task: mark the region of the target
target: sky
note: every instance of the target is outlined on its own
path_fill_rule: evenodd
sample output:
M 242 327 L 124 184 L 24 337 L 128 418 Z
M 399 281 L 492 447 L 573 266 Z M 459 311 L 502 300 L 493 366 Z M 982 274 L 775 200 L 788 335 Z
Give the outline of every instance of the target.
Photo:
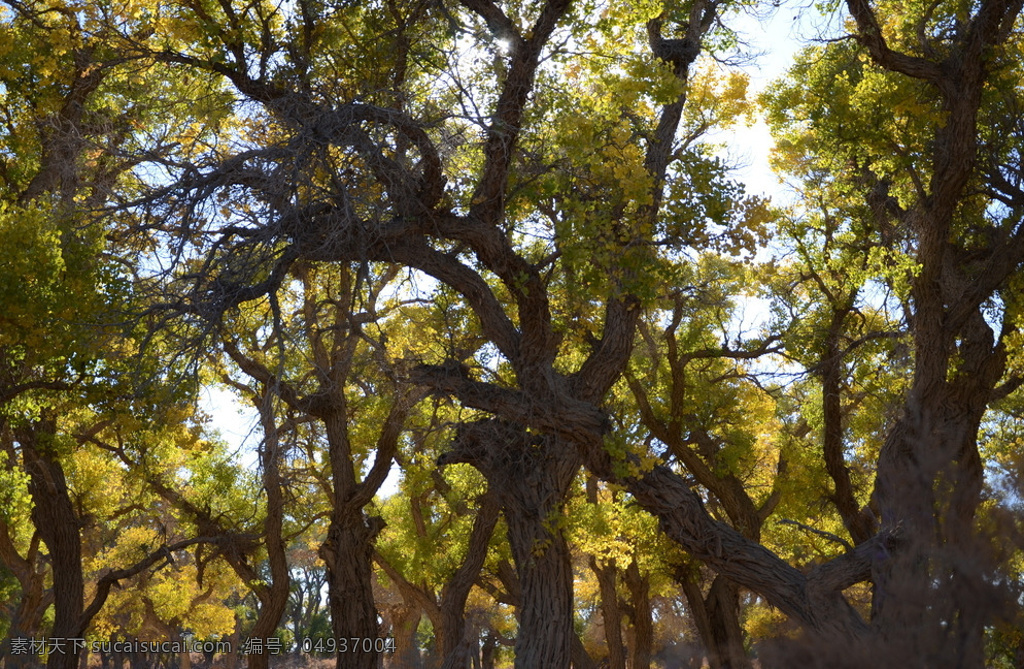
M 730 21 L 747 43 L 749 53 L 758 54 L 749 65 L 742 67 L 750 79 L 749 94 L 753 100 L 773 82 L 784 75 L 800 50 L 812 44 L 817 36 L 828 33 L 835 34 L 838 29 L 834 17 L 824 17 L 813 7 L 801 6 L 791 2 L 776 9 L 769 18 L 759 19 L 749 14 L 744 14 Z M 752 126 L 735 128 L 723 135 L 730 148 L 725 155 L 735 165 L 737 178 L 747 185 L 748 192 L 777 198 L 785 197 L 784 188 L 769 166 L 769 156 L 773 143 L 768 126 L 759 118 Z

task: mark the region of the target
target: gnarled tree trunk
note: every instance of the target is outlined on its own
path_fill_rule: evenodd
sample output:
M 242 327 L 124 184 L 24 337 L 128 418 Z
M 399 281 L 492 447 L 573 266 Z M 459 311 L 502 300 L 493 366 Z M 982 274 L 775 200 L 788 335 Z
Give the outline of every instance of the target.
M 451 451 L 442 456 L 438 464 L 468 462 L 482 473 L 499 499 L 505 517 L 519 584 L 519 628 L 515 648 L 516 669 L 565 669 L 572 662 L 573 618 L 573 577 L 569 547 L 559 524 L 563 503 L 580 463 L 572 446 L 552 437 L 534 438 L 518 425 L 496 420 L 485 420 L 461 426 Z
M 259 412 L 264 438 L 260 450 L 263 488 L 267 498 L 267 514 L 264 523 L 264 542 L 267 552 L 270 574 L 270 584 L 258 590 L 260 605 L 257 619 L 249 638 L 261 639 L 266 649 L 266 639 L 273 636 L 284 615 L 288 602 L 291 580 L 283 535 L 284 507 L 283 481 L 280 471 L 282 445 L 274 408 L 275 395 L 271 389 L 264 388 L 262 398 L 253 398 Z M 267 669 L 269 665 L 269 652 L 248 654 L 248 669 Z
M 374 539 L 382 528 L 380 519 L 367 516 L 364 512 L 346 513 L 344 508 L 341 513 L 334 512 L 328 534 L 319 552 L 327 567 L 328 573 L 329 606 L 333 632 L 337 641 L 345 640 L 347 646 L 355 639 L 361 646 L 356 649 L 348 647 L 342 652 L 340 646 L 336 663 L 337 669 L 377 669 L 377 652 L 364 652 L 361 644 L 364 639 L 377 640 L 379 628 L 372 587 L 372 548 Z
M 29 489 L 33 502 L 32 519 L 49 551 L 53 574 L 54 620 L 51 637 L 67 640 L 82 638 L 82 617 L 84 606 L 84 582 L 78 517 L 74 510 L 63 468 L 54 449 L 53 439 L 56 431 L 56 420 L 50 416 L 44 418 L 16 430 L 16 436 L 21 446 L 25 469 L 29 476 Z M 77 669 L 80 652 L 77 644 L 68 640 L 64 645 L 64 652 L 51 653 L 47 662 L 47 667 L 59 669 Z
M 653 622 L 650 597 L 650 585 L 648 576 L 641 574 L 634 558 L 623 574 L 625 583 L 630 592 L 630 604 L 632 623 L 633 646 L 631 656 L 630 669 L 650 669 L 653 645 Z

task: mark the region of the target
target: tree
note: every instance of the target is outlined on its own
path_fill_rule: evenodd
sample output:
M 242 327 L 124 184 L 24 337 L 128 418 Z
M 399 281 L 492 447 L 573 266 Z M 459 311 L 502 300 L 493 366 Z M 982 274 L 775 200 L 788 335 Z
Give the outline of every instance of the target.
M 982 635 L 1001 598 L 990 586 L 991 565 L 985 547 L 990 540 L 978 526 L 984 466 L 978 447 L 979 426 L 991 403 L 1019 388 L 1021 378 L 1006 356 L 1017 329 L 1015 286 L 1022 261 L 1018 164 L 1013 158 L 1019 135 L 1012 120 L 1019 90 L 999 84 L 1016 65 L 1020 5 L 984 2 L 968 12 L 940 5 L 930 9 L 913 7 L 897 21 L 883 26 L 876 16 L 886 8 L 858 1 L 848 3 L 856 41 L 819 50 L 823 59 L 798 65 L 813 79 L 838 83 L 818 112 L 804 116 L 815 87 L 780 89 L 789 119 L 812 118 L 808 132 L 794 133 L 789 156 L 804 158 L 796 173 L 823 179 L 830 192 L 860 196 L 862 225 L 869 225 L 873 243 L 903 250 L 911 262 L 896 265 L 897 288 L 903 285 L 903 316 L 913 341 L 913 372 L 900 415 L 882 444 L 867 523 L 869 531 L 894 532 L 894 545 L 871 564 L 874 589 L 872 624 L 892 656 L 906 659 L 938 651 L 969 665 L 980 665 L 983 656 Z M 808 153 L 827 146 L 836 151 L 827 160 L 815 160 Z M 879 103 L 895 110 L 885 119 L 878 118 Z M 847 119 L 853 123 L 846 132 L 839 128 Z
M 666 284 L 678 289 L 694 259 L 751 242 L 767 211 L 721 177 L 722 167 L 695 146 L 687 115 L 706 86 L 693 73 L 699 54 L 729 40 L 723 2 L 635 2 L 606 7 L 556 0 L 532 5 L 483 1 L 278 6 L 197 0 L 119 21 L 118 13 L 19 11 L 26 30 L 61 35 L 48 21 L 89 20 L 87 36 L 117 55 L 63 84 L 79 94 L 109 64 L 129 59 L 189 102 L 207 101 L 208 122 L 181 134 L 179 147 L 127 129 L 139 168 L 110 185 L 123 205 L 114 216 L 134 219 L 134 248 L 152 251 L 138 282 L 168 319 L 163 334 L 188 333 L 197 351 L 245 309 L 262 310 L 269 325 L 246 342 L 227 340 L 229 357 L 327 441 L 331 524 L 324 544 L 336 636 L 375 636 L 370 556 L 378 525 L 366 512 L 391 462 L 418 385 L 481 413 L 460 425 L 445 461 L 477 465 L 504 509 L 514 561 L 498 573 L 507 598 L 520 602 L 517 665 L 563 667 L 573 660 L 571 556 L 562 525 L 564 504 L 581 465 L 655 516 L 664 535 L 720 577 L 719 611 L 732 611 L 743 587 L 805 628 L 799 642 L 775 647 L 792 664 L 850 664 L 880 652 L 903 664 L 929 651 L 932 664 L 980 665 L 1000 568 L 987 552 L 996 541 L 983 508 L 984 465 L 977 437 L 990 404 L 1013 395 L 1024 379 L 1009 352 L 1017 342 L 1020 266 L 1024 258 L 1019 146 L 1020 4 L 1006 0 L 900 5 L 848 0 L 850 36 L 821 47 L 797 67 L 803 82 L 780 87 L 773 104 L 792 171 L 808 180 L 828 248 L 784 269 L 810 278 L 792 296 L 800 322 L 762 341 L 781 342 L 817 379 L 774 394 L 783 418 L 808 416 L 794 407 L 801 394 L 821 404 L 821 461 L 812 465 L 837 516 L 826 519 L 853 541 L 817 564 L 796 566 L 760 532 L 772 498 L 753 495 L 728 456 L 749 454 L 749 433 L 729 429 L 730 401 L 683 425 L 677 413 L 721 394 L 749 404 L 767 401 L 751 384 L 720 385 L 668 377 L 668 410 L 634 370 L 633 392 L 653 439 L 636 439 L 636 421 L 616 420 L 613 389 L 635 362 L 638 333 L 651 355 L 641 368 L 654 383 L 673 368 L 694 372 L 689 353 L 671 350 L 673 336 L 688 330 L 709 354 L 709 376 L 752 350 L 710 340 L 700 317 L 664 299 Z M 479 339 L 465 351 L 440 338 L 407 367 L 396 365 L 385 340 L 366 333 L 379 292 L 405 271 L 419 283 L 395 302 L 395 313 L 411 313 L 408 302 L 455 295 Z M 910 339 L 908 385 L 895 420 L 849 431 L 851 390 L 864 379 L 842 367 L 899 350 L 898 328 L 881 327 L 901 320 Z M 73 201 L 83 180 L 56 169 L 81 157 L 79 99 L 72 94 L 56 116 L 76 133 L 44 132 L 33 153 L 47 169 L 18 182 L 32 204 Z M 623 571 L 636 611 L 650 608 L 645 573 Z M 68 576 L 58 629 L 77 617 L 79 582 Z M 875 289 L 894 293 L 863 324 L 855 322 Z M 849 588 L 869 581 L 874 589 L 870 612 L 861 611 Z M 870 435 L 884 433 L 877 457 L 858 469 L 851 453 L 871 455 Z M 312 365 L 268 352 L 293 340 Z M 353 374 L 365 369 L 372 399 L 354 394 Z M 784 437 L 818 445 L 810 422 Z M 729 646 L 736 650 L 735 616 L 724 615 Z M 367 666 L 372 658 L 348 656 L 338 665 Z M 671 446 L 684 468 L 658 459 Z M 377 456 L 365 477 L 358 467 L 374 448 Z M 728 102 L 742 97 L 733 85 L 716 97 Z M 339 596 L 349 586 L 357 606 L 345 608 Z M 809 206 L 794 217 L 818 226 Z M 814 309 L 803 303 L 821 293 L 827 302 Z M 707 594 L 690 588 L 709 614 Z
M 91 6 L 76 12 L 42 12 L 18 3 L 6 3 L 0 14 L 4 45 L 0 57 L 0 97 L 5 125 L 0 142 L 0 229 L 6 257 L 0 264 L 4 313 L 0 320 L 0 426 L 12 506 L 1 522 L 0 556 L 16 575 L 21 589 L 12 634 L 42 637 L 46 626 L 50 637 L 81 640 L 116 584 L 165 563 L 171 552 L 194 544 L 188 539 L 145 551 L 126 564 L 108 565 L 102 573 L 88 574 L 91 548 L 125 526 L 116 519 L 140 510 L 119 494 L 133 487 L 96 444 L 123 428 L 123 415 L 146 400 L 126 383 L 129 352 L 138 348 L 138 334 L 122 317 L 132 300 L 128 273 L 118 261 L 116 247 L 105 237 L 114 225 L 91 225 L 87 211 L 101 207 L 134 163 L 119 150 L 137 127 L 144 127 L 144 105 L 124 94 L 131 86 L 122 68 L 127 59 L 112 46 L 102 10 Z M 49 653 L 48 666 L 76 667 L 81 648 L 69 640 L 61 652 Z M 181 399 L 164 386 L 154 391 L 166 404 L 157 415 L 172 417 Z M 111 499 L 101 501 L 91 489 L 101 472 L 111 477 Z M 191 418 L 187 410 L 172 419 L 181 427 Z M 132 105 L 137 126 L 120 114 Z M 127 20 L 121 28 L 132 35 L 140 26 Z M 44 625 L 46 608 L 53 605 L 52 625 Z M 143 368 L 154 360 L 134 361 Z
M 458 14 L 419 7 L 407 13 L 394 11 L 383 27 L 358 8 L 323 16 L 311 5 L 294 18 L 296 41 L 283 36 L 284 18 L 269 7 L 254 4 L 238 15 L 230 5 L 177 15 L 209 39 L 189 52 L 150 47 L 154 58 L 220 74 L 265 114 L 274 134 L 249 136 L 254 148 L 228 157 L 211 155 L 208 168 L 197 165 L 171 187 L 159 188 L 148 199 L 154 216 L 167 220 L 185 257 L 206 253 L 208 247 L 192 248 L 190 242 L 221 237 L 199 262 L 204 271 L 190 273 L 189 303 L 216 316 L 235 305 L 279 289 L 292 267 L 311 260 L 345 263 L 395 262 L 417 269 L 450 286 L 471 304 L 483 334 L 510 365 L 519 386 L 507 389 L 482 385 L 461 373 L 457 360 L 420 367 L 414 380 L 459 398 L 466 405 L 503 415 L 507 423 L 487 422 L 508 437 L 506 447 L 528 454 L 534 443 L 525 430 L 543 431 L 544 468 L 532 470 L 542 488 L 534 518 L 543 519 L 557 506 L 583 455 L 574 444 L 581 439 L 600 461 L 606 422 L 597 404 L 628 361 L 639 302 L 635 294 L 664 193 L 665 177 L 685 99 L 685 83 L 703 36 L 713 26 L 718 6 L 701 1 L 689 8 L 670 8 L 670 19 L 683 25 L 680 37 L 665 37 L 658 7 L 641 7 L 616 15 L 594 38 L 653 88 L 650 95 L 636 88 L 620 101 L 578 88 L 528 106 L 536 82 L 558 75 L 540 67 L 545 53 L 559 55 L 556 33 L 584 40 L 590 32 L 589 17 L 573 15 L 562 0 L 509 14 L 488 2 L 469 2 Z M 409 34 L 441 21 L 467 26 L 489 42 L 497 67 L 472 73 L 496 92 L 492 111 L 479 120 L 486 139 L 477 147 L 447 149 L 427 127 L 456 103 L 476 107 L 475 92 L 461 88 L 458 65 L 435 97 L 411 85 L 429 74 L 410 57 Z M 522 529 L 516 551 L 525 570 L 536 541 L 550 542 L 548 573 L 524 591 L 524 623 L 535 619 L 540 629 L 522 632 L 520 641 L 550 655 L 531 655 L 524 645 L 516 660 L 531 666 L 567 663 L 571 633 L 571 575 L 561 539 L 544 528 Z M 589 265 L 608 272 L 593 297 L 605 301 L 604 332 L 584 362 L 556 372 L 560 334 L 571 314 L 557 314 L 548 291 L 551 261 L 565 253 L 571 273 Z M 337 87 L 341 107 L 309 83 L 321 74 L 320 26 L 353 22 L 370 34 L 389 34 L 395 47 L 374 72 L 362 71 L 349 92 Z M 551 135 L 529 133 L 531 116 L 548 108 L 564 123 L 573 123 L 575 93 L 585 95 L 593 116 L 565 144 L 551 143 Z M 210 230 L 204 202 L 215 191 L 238 212 L 252 212 L 247 222 Z M 559 626 L 548 626 L 542 591 L 557 573 L 560 584 Z M 518 238 L 534 223 L 556 231 L 549 243 L 518 251 Z M 572 146 L 603 135 L 601 161 L 572 154 Z M 645 43 L 654 54 L 636 59 L 619 45 L 622 40 Z M 435 53 L 456 63 L 454 42 L 442 34 Z M 534 207 L 533 180 L 546 191 L 547 213 Z M 443 124 L 454 139 L 465 133 L 458 119 Z M 443 173 L 476 164 L 474 178 Z M 632 132 L 646 138 L 646 150 L 628 142 Z M 578 247 L 572 240 L 591 235 L 597 245 Z M 542 167 L 547 160 L 566 166 L 556 173 Z M 267 27 L 261 34 L 245 30 L 257 24 Z M 640 116 L 620 113 L 627 107 L 641 110 Z M 611 210 L 596 205 L 610 195 Z M 628 92 L 629 77 L 614 84 Z M 471 251 L 472 266 L 459 256 Z M 446 180 L 461 187 L 446 192 Z M 541 464 L 524 457 L 524 467 Z
M 396 380 L 387 345 L 386 305 L 378 301 L 398 273 L 393 266 L 365 266 L 358 272 L 323 264 L 295 264 L 292 295 L 283 289 L 270 295 L 266 310 L 237 319 L 238 332 L 227 332 L 223 349 L 234 365 L 262 386 L 259 401 L 265 437 L 262 465 L 270 507 L 264 540 L 277 544 L 268 552 L 272 573 L 268 598 L 262 603 L 272 610 L 260 632 L 268 636 L 279 624 L 287 602 L 289 575 L 282 528 L 285 514 L 281 467 L 282 444 L 273 398 L 279 398 L 295 426 L 314 423 L 311 433 L 324 449 L 318 454 L 325 470 L 320 479 L 327 501 L 329 528 L 317 552 L 327 567 L 329 604 L 336 639 L 377 639 L 378 625 L 371 580 L 373 543 L 384 524 L 368 508 L 391 468 L 408 415 L 424 392 Z M 367 652 L 362 642 L 357 650 L 338 654 L 339 666 L 375 666 L 378 649 Z M 272 326 L 261 325 L 266 315 Z

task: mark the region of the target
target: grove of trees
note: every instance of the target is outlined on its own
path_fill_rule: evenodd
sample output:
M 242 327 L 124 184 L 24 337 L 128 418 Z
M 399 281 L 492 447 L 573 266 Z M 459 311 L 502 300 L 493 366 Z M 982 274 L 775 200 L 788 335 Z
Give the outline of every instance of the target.
M 688 667 L 1024 667 L 1024 0 L 850 0 L 807 7 L 828 25 L 799 52 L 786 74 L 757 95 L 747 90 L 751 58 L 738 26 L 780 4 L 718 0 L 97 0 L 1 0 L 0 18 L 0 668 L 336 666 L 340 669 L 640 669 Z M 772 128 L 777 193 L 755 195 L 740 181 L 727 144 L 757 118 Z M 253 420 L 245 443 L 221 435 L 210 391 L 231 395 Z

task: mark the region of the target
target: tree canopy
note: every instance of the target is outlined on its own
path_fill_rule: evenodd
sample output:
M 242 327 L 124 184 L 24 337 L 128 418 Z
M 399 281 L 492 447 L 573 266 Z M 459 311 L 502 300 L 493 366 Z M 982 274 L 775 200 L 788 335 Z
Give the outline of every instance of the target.
M 782 78 L 753 93 L 739 23 L 779 5 L 719 0 L 370 0 L 363 2 L 3 0 L 0 12 L 0 666 L 277 666 L 288 654 L 345 668 L 592 667 L 1015 667 L 1024 659 L 1021 517 L 1022 296 L 1024 287 L 1024 31 L 1019 0 L 903 2 L 852 0 L 815 7 L 836 27 L 805 45 Z M 772 129 L 777 193 L 752 193 L 727 155 L 758 118 Z M 252 418 L 251 438 L 237 444 L 217 433 L 219 407 L 203 401 L 211 389 L 231 392 Z

